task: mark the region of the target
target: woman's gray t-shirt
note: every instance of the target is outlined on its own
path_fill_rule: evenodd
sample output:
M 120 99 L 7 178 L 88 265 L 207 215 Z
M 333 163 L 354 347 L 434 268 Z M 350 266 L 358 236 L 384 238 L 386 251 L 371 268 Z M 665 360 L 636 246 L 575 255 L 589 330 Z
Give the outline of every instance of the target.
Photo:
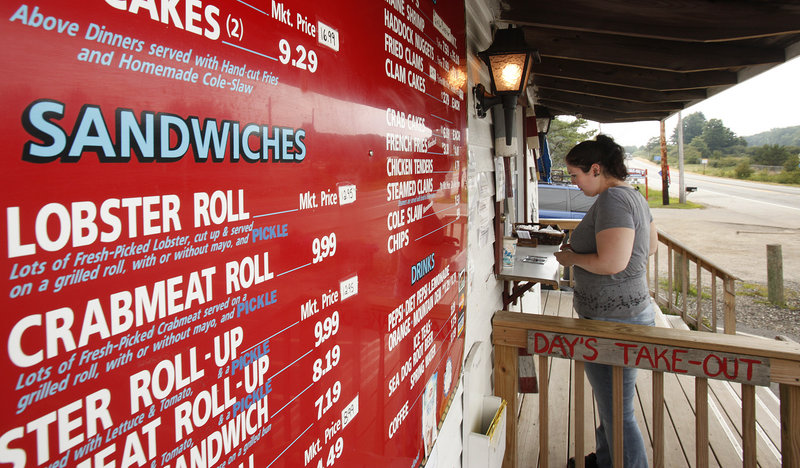
M 570 241 L 573 251 L 582 254 L 597 252 L 596 233 L 611 228 L 622 227 L 634 229 L 635 235 L 632 254 L 628 264 L 623 271 L 610 275 L 600 275 L 589 272 L 577 266 L 574 269 L 575 284 L 574 297 L 574 306 L 579 315 L 588 318 L 607 318 L 624 319 L 636 316 L 650 305 L 650 300 L 646 277 L 650 238 L 650 224 L 653 219 L 646 200 L 636 189 L 628 186 L 615 186 L 610 188 L 598 195 L 596 201 L 573 232 Z

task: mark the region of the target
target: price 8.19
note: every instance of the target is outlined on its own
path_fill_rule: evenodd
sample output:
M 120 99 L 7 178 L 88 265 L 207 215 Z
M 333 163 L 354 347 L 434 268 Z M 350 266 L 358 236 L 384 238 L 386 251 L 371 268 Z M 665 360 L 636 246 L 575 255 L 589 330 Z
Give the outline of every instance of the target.
M 320 262 L 326 258 L 331 257 L 335 254 L 336 250 L 337 241 L 335 233 L 328 234 L 329 235 L 314 239 L 312 243 L 312 252 L 314 256 L 313 263 L 315 264 Z
M 314 383 L 318 382 L 320 379 L 338 365 L 341 355 L 341 349 L 339 345 L 334 345 L 333 348 L 327 351 L 324 357 L 318 358 L 313 364 L 313 374 L 312 378 Z
M 279 42 L 280 57 L 279 58 L 280 62 L 284 64 L 289 64 L 291 61 L 291 65 L 300 69 L 307 70 L 312 73 L 316 72 L 318 65 L 318 61 L 316 53 L 314 50 L 308 50 L 302 45 L 297 45 L 295 49 L 296 55 L 293 59 L 291 47 L 287 40 L 281 39 Z

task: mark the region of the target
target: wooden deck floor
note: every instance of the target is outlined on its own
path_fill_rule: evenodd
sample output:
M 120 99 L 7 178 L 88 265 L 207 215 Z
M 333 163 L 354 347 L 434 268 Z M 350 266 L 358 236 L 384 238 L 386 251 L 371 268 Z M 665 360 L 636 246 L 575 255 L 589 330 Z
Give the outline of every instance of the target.
M 695 386 L 693 377 L 664 373 L 666 467 L 695 467 Z M 742 465 L 741 412 L 740 385 L 709 379 L 709 466 L 725 468 Z M 550 466 L 562 468 L 574 453 L 574 434 L 572 413 L 573 375 L 572 361 L 556 358 L 549 361 L 550 426 L 548 430 Z M 762 467 L 781 467 L 780 446 L 779 401 L 769 388 L 757 387 L 756 398 L 758 464 Z M 518 456 L 519 468 L 539 467 L 538 420 L 538 394 L 524 394 L 519 409 Z M 648 457 L 652 462 L 652 398 L 651 371 L 640 371 L 637 383 L 636 415 L 648 448 Z M 542 291 L 542 309 L 547 315 L 573 316 L 572 293 L 559 291 Z M 597 419 L 590 385 L 585 381 L 585 410 L 587 414 L 584 435 L 586 454 L 594 450 L 594 429 Z M 682 326 L 674 321 L 662 316 L 657 321 L 657 326 Z

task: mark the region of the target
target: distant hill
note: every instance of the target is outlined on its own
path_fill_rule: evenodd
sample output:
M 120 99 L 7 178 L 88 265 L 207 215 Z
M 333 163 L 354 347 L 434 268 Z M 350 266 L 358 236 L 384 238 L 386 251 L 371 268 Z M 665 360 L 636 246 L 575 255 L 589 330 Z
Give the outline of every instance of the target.
M 748 144 L 748 146 L 779 145 L 784 146 L 800 146 L 800 126 L 792 126 L 794 127 L 789 127 L 774 129 L 749 136 L 744 137 Z

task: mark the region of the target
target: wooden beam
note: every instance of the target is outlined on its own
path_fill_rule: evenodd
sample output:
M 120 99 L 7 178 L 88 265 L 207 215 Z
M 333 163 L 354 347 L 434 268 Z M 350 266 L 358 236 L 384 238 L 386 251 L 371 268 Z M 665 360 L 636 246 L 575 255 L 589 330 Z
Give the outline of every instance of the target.
M 704 89 L 681 90 L 675 91 L 660 91 L 590 82 L 573 79 L 566 79 L 548 76 L 538 76 L 534 75 L 534 83 L 538 91 L 552 89 L 580 93 L 593 96 L 620 99 L 639 102 L 651 102 L 697 101 L 705 99 L 709 96 Z
M 756 440 L 756 422 L 755 399 L 755 387 L 751 385 L 746 385 L 742 384 L 742 431 L 743 453 L 743 467 L 750 468 L 757 468 Z
M 664 404 L 664 372 L 652 371 L 652 392 L 653 396 L 652 409 L 652 424 L 653 468 L 664 468 L 665 464 L 665 447 Z
M 637 37 L 699 42 L 714 42 L 773 36 L 800 32 L 800 6 L 790 2 L 727 2 L 722 8 L 718 2 L 707 0 L 698 0 L 655 2 L 642 2 L 638 0 L 610 0 L 599 2 L 595 0 L 577 0 L 569 2 L 531 2 L 527 0 L 506 0 L 500 14 L 501 21 L 523 26 L 560 28 L 570 30 L 622 35 Z
M 564 102 L 578 105 L 591 107 L 624 113 L 650 113 L 650 112 L 671 114 L 684 108 L 683 103 L 679 102 L 654 102 L 656 103 L 634 101 L 612 98 L 593 96 L 579 93 L 548 89 L 543 89 L 536 95 L 540 100 Z
M 780 385 L 780 398 L 781 404 L 780 408 L 781 418 L 781 443 L 782 467 L 793 467 L 800 466 L 800 431 L 796 430 L 800 423 L 800 387 L 788 385 Z
M 644 69 L 640 68 L 547 57 L 539 64 L 535 65 L 534 72 L 535 79 L 539 76 L 546 76 L 580 80 L 595 83 L 599 83 L 661 91 L 700 89 L 718 86 L 728 87 L 738 83 L 738 77 L 735 72 L 727 71 L 719 71 L 687 73 Z
M 624 468 L 624 451 L 623 434 L 624 420 L 623 402 L 624 398 L 623 393 L 623 367 L 619 366 L 612 366 L 612 428 L 606 428 L 606 430 L 611 429 L 613 434 L 612 463 L 614 468 Z
M 507 402 L 506 432 L 506 449 L 504 455 L 503 468 L 517 468 L 517 426 L 518 420 L 517 415 L 518 405 L 517 400 L 518 370 L 518 351 L 516 347 L 502 346 L 495 346 L 494 355 L 494 387 L 495 395 L 500 397 Z
M 670 116 L 667 112 L 660 112 L 637 113 L 625 114 L 617 113 L 612 111 L 556 101 L 543 100 L 538 101 L 551 109 L 558 115 L 573 115 L 603 123 L 628 122 L 632 122 L 654 120 L 661 120 Z
M 574 361 L 574 377 L 573 381 L 574 395 L 574 432 L 575 448 L 574 452 L 575 456 L 576 468 L 584 468 L 584 456 L 582 456 L 585 452 L 584 436 L 585 430 L 585 408 L 584 404 L 585 392 L 585 364 L 581 361 Z
M 782 47 L 769 47 L 722 43 L 689 43 L 656 39 L 640 38 L 544 28 L 525 28 L 526 41 L 538 50 L 544 62 L 548 57 L 578 60 L 666 71 L 689 72 L 716 70 L 725 70 L 747 66 L 784 63 L 785 53 Z
M 695 406 L 696 410 L 695 431 L 696 447 L 695 462 L 697 467 L 704 467 L 708 466 L 709 456 L 708 411 L 708 379 L 697 377 L 695 380 Z
M 547 356 L 539 356 L 539 379 L 540 383 L 539 404 L 539 466 L 549 466 L 549 447 L 548 440 L 550 423 L 549 420 L 549 368 Z

